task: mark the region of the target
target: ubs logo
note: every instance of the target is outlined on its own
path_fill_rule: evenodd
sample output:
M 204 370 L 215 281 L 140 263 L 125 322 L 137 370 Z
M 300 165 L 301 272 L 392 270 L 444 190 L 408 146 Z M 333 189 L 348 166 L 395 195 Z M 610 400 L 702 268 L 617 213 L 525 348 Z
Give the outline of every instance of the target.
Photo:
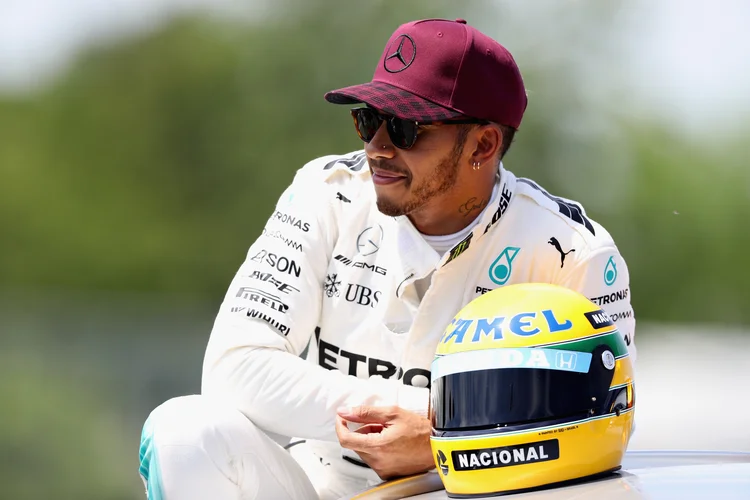
M 358 284 L 348 284 L 345 296 L 345 300 L 349 302 L 356 303 L 362 306 L 376 307 L 379 301 L 381 293 L 380 291 L 375 291 L 365 286 Z
M 387 270 L 380 266 L 375 265 L 371 265 L 363 261 L 354 261 L 340 254 L 336 256 L 335 255 L 334 259 L 341 262 L 345 265 L 369 270 L 370 271 L 384 276 L 387 274 Z

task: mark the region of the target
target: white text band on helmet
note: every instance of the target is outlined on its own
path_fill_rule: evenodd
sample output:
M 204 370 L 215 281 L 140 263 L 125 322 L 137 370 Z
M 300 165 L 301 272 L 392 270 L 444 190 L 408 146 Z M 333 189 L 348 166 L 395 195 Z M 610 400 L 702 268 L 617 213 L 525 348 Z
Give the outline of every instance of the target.
M 431 377 L 432 382 L 447 375 L 472 371 L 512 368 L 535 368 L 582 373 L 588 373 L 592 357 L 591 353 L 553 349 L 533 348 L 505 348 L 503 349 L 491 349 L 461 352 L 438 357 L 432 362 Z

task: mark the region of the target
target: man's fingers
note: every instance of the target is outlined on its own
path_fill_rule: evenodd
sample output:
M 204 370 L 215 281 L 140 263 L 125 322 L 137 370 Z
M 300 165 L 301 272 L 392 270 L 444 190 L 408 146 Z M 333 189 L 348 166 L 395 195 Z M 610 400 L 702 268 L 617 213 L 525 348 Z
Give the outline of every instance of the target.
M 399 408 L 391 406 L 386 407 L 376 406 L 359 406 L 350 408 L 339 408 L 337 411 L 338 415 L 349 421 L 362 424 L 373 423 L 384 424 L 394 419 L 398 415 Z
M 342 447 L 356 451 L 366 451 L 378 446 L 382 439 L 380 434 L 376 432 L 366 433 L 360 433 L 350 430 L 347 425 L 345 420 L 337 415 L 335 425 L 337 436 Z
M 366 424 L 353 431 L 360 434 L 368 434 L 379 433 L 384 430 L 384 426 L 380 424 Z

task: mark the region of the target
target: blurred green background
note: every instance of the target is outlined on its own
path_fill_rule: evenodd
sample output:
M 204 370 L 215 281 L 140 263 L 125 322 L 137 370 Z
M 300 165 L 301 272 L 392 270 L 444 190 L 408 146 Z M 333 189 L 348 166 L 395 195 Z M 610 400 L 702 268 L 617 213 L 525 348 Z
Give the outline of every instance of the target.
M 586 0 L 538 3 L 446 0 L 346 2 L 342 0 L 284 1 L 168 9 L 170 15 L 143 15 L 142 28 L 91 39 L 51 77 L 0 91 L 0 480 L 0 499 L 143 499 L 137 472 L 138 432 L 149 410 L 171 396 L 199 391 L 201 353 L 226 286 L 297 168 L 316 156 L 360 149 L 345 108 L 328 104 L 321 98 L 327 90 L 368 80 L 388 36 L 401 22 L 428 17 L 464 18 L 511 49 L 523 73 L 531 97 L 527 114 L 505 163 L 514 173 L 535 179 L 554 194 L 577 200 L 612 233 L 629 265 L 641 356 L 648 362 L 650 341 L 713 337 L 708 342 L 726 346 L 710 359 L 721 365 L 721 357 L 750 339 L 750 147 L 750 106 L 746 100 L 735 105 L 718 95 L 725 117 L 683 119 L 644 97 L 652 87 L 667 85 L 669 66 L 654 62 L 638 75 L 624 62 L 639 34 L 648 29 L 649 3 Z M 740 445 L 750 450 L 750 435 L 741 435 Z M 701 59 L 710 80 L 711 60 Z M 689 96 L 680 105 L 693 107 Z

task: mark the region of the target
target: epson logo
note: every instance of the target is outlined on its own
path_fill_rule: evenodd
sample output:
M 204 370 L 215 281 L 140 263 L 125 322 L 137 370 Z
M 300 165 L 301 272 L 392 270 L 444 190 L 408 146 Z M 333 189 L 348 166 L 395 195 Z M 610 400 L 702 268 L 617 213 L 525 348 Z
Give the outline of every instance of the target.
M 457 450 L 451 452 L 453 465 L 456 471 L 477 470 L 497 468 L 532 463 L 556 460 L 560 458 L 559 443 L 557 439 L 510 446 L 473 450 Z
M 279 297 L 257 289 L 248 287 L 241 287 L 237 292 L 236 297 L 262 304 L 272 309 L 283 313 L 287 311 L 289 307 L 281 301 Z
M 284 256 L 278 256 L 274 253 L 270 253 L 265 250 L 261 250 L 249 260 L 260 263 L 264 263 L 276 269 L 281 272 L 300 277 L 301 268 L 295 261 Z
M 341 262 L 347 266 L 360 268 L 365 269 L 370 271 L 384 276 L 387 274 L 387 270 L 380 266 L 371 265 L 365 262 L 361 261 L 355 262 L 348 258 L 342 255 L 336 255 L 334 259 Z
M 335 256 L 334 259 L 339 261 L 343 263 L 348 266 L 351 266 L 353 262 L 352 260 L 344 256 L 339 254 L 340 255 Z

